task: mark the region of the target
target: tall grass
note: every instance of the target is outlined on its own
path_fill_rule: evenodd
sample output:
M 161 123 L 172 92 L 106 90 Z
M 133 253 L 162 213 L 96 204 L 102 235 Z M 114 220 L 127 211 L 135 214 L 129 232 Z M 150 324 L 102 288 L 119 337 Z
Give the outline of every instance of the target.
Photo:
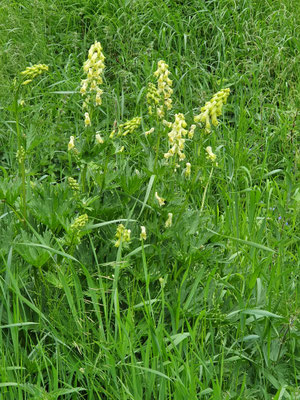
M 299 381 L 299 211 L 299 6 L 297 1 L 251 1 L 247 0 L 191 1 L 66 0 L 21 2 L 4 0 L 0 12 L 1 47 L 0 68 L 0 155 L 0 399 L 144 399 L 299 399 Z M 217 127 L 208 135 L 198 125 L 193 139 L 187 140 L 185 147 L 186 160 L 177 168 L 175 162 L 165 163 L 164 154 L 168 149 L 168 128 L 148 114 L 146 100 L 147 88 L 160 59 L 167 61 L 173 82 L 173 108 L 165 117 L 173 123 L 175 114 L 183 112 L 189 128 L 202 106 L 220 89 L 228 87 L 231 93 Z M 80 84 L 89 47 L 97 40 L 101 42 L 106 57 L 102 104 L 93 115 L 91 127 L 85 129 Z M 49 73 L 22 88 L 14 109 L 15 79 L 29 64 L 49 64 Z M 136 116 L 142 117 L 141 126 L 127 137 L 108 139 L 112 129 Z M 119 223 L 131 231 L 131 241 L 115 248 L 115 234 Z M 17 156 L 19 133 L 26 152 L 23 179 Z M 85 213 L 89 222 L 74 234 L 74 220 Z M 80 155 L 68 151 L 69 136 L 74 136 Z M 218 166 L 207 159 L 206 146 L 211 146 L 217 157 Z M 93 145 L 96 131 L 105 139 L 103 144 Z M 147 238 L 140 241 L 141 226 L 146 226 Z M 186 161 L 192 165 L 190 178 L 185 175 Z M 79 190 L 70 187 L 69 176 L 77 181 Z M 172 226 L 165 225 L 169 212 L 174 216 Z M 154 192 L 167 201 L 160 207 Z M 156 130 L 148 136 L 144 133 L 153 126 Z

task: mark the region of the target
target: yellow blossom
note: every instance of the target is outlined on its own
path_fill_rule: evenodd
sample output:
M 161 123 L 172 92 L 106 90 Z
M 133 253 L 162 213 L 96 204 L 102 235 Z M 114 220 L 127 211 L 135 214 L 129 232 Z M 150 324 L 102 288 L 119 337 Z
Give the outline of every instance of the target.
M 208 154 L 207 155 L 207 159 L 208 159 L 213 162 L 215 162 L 217 157 L 216 154 L 215 155 L 212 151 L 212 147 L 211 146 L 207 146 L 209 147 L 205 147 L 207 148 L 205 149 Z
M 191 173 L 191 165 L 190 163 L 186 163 L 185 175 L 188 179 L 190 177 Z
M 130 242 L 130 240 L 131 230 L 125 228 L 123 224 L 119 224 L 117 228 L 116 234 L 115 236 L 117 240 L 115 243 L 115 247 L 119 247 L 122 241 L 123 242 Z
M 25 85 L 29 84 L 34 78 L 49 70 L 49 68 L 47 65 L 43 64 L 35 64 L 34 66 L 28 67 L 23 71 L 20 74 L 26 78 L 29 78 L 22 83 L 24 85 Z
M 152 133 L 154 132 L 154 127 L 151 128 L 151 129 L 145 132 L 146 137 L 147 136 Z
M 85 115 L 85 120 L 84 122 L 86 127 L 89 126 L 91 126 L 91 122 L 90 117 L 88 112 L 87 112 L 83 115 Z
M 104 64 L 105 56 L 103 55 L 102 48 L 100 42 L 95 42 L 90 48 L 88 54 L 88 59 L 84 62 L 83 69 L 86 75 L 86 79 L 81 80 L 81 86 L 80 93 L 85 96 L 85 100 L 83 104 L 84 108 L 88 107 L 90 101 L 93 97 L 96 106 L 101 105 L 102 101 L 101 96 L 104 92 L 98 87 L 104 82 L 102 77 L 105 66 Z
M 111 140 L 113 138 L 116 132 L 115 129 L 113 129 L 109 137 Z
M 156 71 L 155 70 L 154 75 L 158 80 L 157 85 L 158 83 L 158 93 L 162 98 L 165 106 L 168 111 L 172 108 L 172 101 L 171 96 L 173 92 L 172 85 L 172 81 L 169 77 L 170 72 L 169 72 L 168 68 L 169 68 L 167 64 L 162 60 L 161 59 L 158 63 L 158 67 Z
M 196 129 L 196 125 L 191 125 L 190 129 L 188 133 L 188 138 L 191 139 L 193 138 L 195 129 Z
M 157 107 L 159 104 L 161 99 L 157 89 L 153 83 L 149 83 L 147 92 L 146 97 L 148 105 L 148 111 L 151 116 L 153 113 L 153 108 L 157 108 Z
M 146 230 L 145 226 L 141 226 L 140 228 L 141 228 L 140 240 L 146 240 L 147 238 Z
M 171 124 L 172 130 L 168 133 L 169 141 L 169 145 L 170 147 L 168 152 L 163 155 L 167 159 L 174 156 L 174 155 L 178 155 L 180 161 L 185 160 L 185 154 L 183 153 L 185 141 L 185 136 L 187 135 L 188 131 L 185 129 L 187 125 L 183 113 L 178 113 L 180 114 L 175 114 L 175 120 L 173 124 Z
M 159 204 L 159 206 L 161 206 L 165 205 L 165 199 L 160 197 L 156 191 L 155 193 L 155 197 L 157 200 Z
M 132 119 L 127 121 L 124 123 L 119 125 L 118 130 L 118 136 L 125 136 L 130 133 L 134 132 L 139 126 L 141 123 L 141 117 L 136 117 Z
M 164 287 L 166 283 L 165 279 L 161 277 L 159 278 L 159 282 L 162 288 L 164 288 Z
M 22 85 L 26 85 L 32 82 L 32 79 L 27 79 L 29 80 L 25 80 L 22 84 Z
M 74 136 L 70 136 L 70 139 L 68 145 L 68 151 L 72 150 L 75 146 L 75 138 Z
M 166 222 L 165 223 L 165 227 L 168 228 L 172 226 L 172 221 L 173 215 L 172 213 L 168 213 L 168 218 Z
M 84 214 L 76 218 L 70 228 L 71 230 L 71 231 L 75 232 L 79 230 L 85 226 L 87 224 L 88 220 L 88 215 L 86 214 Z
M 214 95 L 210 101 L 206 102 L 205 106 L 201 108 L 201 113 L 193 118 L 195 122 L 205 124 L 205 130 L 208 134 L 211 130 L 211 122 L 214 126 L 218 126 L 218 122 L 217 117 L 221 115 L 223 105 L 227 103 L 227 99 L 230 93 L 230 89 L 229 88 L 223 89 Z
M 68 183 L 70 187 L 73 191 L 78 192 L 80 189 L 78 182 L 73 178 L 72 177 L 68 177 Z
M 100 134 L 96 134 L 95 137 L 96 143 L 101 144 L 105 143 L 104 142 L 104 141 Z

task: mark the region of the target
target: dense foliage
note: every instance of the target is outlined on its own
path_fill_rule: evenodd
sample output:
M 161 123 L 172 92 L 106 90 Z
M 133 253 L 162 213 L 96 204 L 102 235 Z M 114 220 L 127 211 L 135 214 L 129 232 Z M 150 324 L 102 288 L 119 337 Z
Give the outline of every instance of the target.
M 0 400 L 29 399 L 160 399 L 296 399 L 300 397 L 299 294 L 299 47 L 299 3 L 292 0 L 255 1 L 245 0 L 156 0 L 66 0 L 21 2 L 14 0 L 2 0 L 0 12 L 0 108 Z

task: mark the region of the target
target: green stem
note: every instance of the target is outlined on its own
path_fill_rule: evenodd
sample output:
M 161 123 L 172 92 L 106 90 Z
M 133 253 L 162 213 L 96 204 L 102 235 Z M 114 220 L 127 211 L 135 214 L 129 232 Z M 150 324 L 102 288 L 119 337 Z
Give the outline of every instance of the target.
M 202 201 L 201 205 L 200 214 L 202 214 L 204 206 L 205 201 L 208 188 L 211 178 L 213 173 L 214 167 L 212 167 L 207 183 L 204 190 Z
M 26 219 L 27 218 L 26 197 L 26 184 L 25 163 L 25 158 L 21 157 L 19 164 L 19 174 L 21 175 L 21 179 L 22 181 L 20 195 L 22 206 L 23 217 Z M 17 138 L 17 145 L 19 154 L 20 154 L 22 146 L 22 140 L 20 127 L 19 120 L 18 99 L 19 97 L 20 85 L 19 85 L 16 91 L 14 99 L 14 109 L 16 126 Z
M 156 170 L 158 159 L 159 150 L 161 137 L 161 133 L 160 129 L 159 129 L 157 141 L 156 148 L 156 152 L 154 166 L 154 173 Z

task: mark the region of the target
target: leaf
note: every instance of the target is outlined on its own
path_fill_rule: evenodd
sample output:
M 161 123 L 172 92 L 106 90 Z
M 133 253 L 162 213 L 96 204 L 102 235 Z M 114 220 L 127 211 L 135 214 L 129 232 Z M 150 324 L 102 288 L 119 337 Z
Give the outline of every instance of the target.
M 124 222 L 136 222 L 136 220 L 130 219 L 118 219 L 116 220 L 107 221 L 100 223 L 91 225 L 87 225 L 86 227 L 82 229 L 82 231 L 94 229 L 104 226 L 117 223 Z
M 138 219 L 139 219 L 144 209 L 147 202 L 153 185 L 156 175 L 151 175 L 147 188 L 145 196 L 143 203 L 142 208 L 139 214 Z
M 0 326 L 0 329 L 16 327 L 21 327 L 31 325 L 39 325 L 38 323 L 34 322 L 25 322 L 21 323 L 14 323 L 6 325 L 4 325 Z
M 259 318 L 264 317 L 282 318 L 284 318 L 283 317 L 276 314 L 270 312 L 266 310 L 254 309 L 246 309 L 241 312 L 242 314 L 246 314 L 253 315 Z
M 171 336 L 168 340 L 171 340 L 171 344 L 168 346 L 166 350 L 169 351 L 173 348 L 175 347 L 188 337 L 190 336 L 190 333 L 188 332 L 183 332 L 185 333 L 176 334 Z
M 247 341 L 260 339 L 260 336 L 255 334 L 251 334 L 251 335 L 244 336 L 243 338 L 239 339 L 239 341 L 243 341 L 243 342 Z
M 243 244 L 249 245 L 249 246 L 274 253 L 276 251 L 268 247 L 255 242 L 245 240 L 229 236 L 225 235 L 222 235 L 208 228 L 206 228 L 207 230 L 216 235 L 221 237 L 239 242 Z

